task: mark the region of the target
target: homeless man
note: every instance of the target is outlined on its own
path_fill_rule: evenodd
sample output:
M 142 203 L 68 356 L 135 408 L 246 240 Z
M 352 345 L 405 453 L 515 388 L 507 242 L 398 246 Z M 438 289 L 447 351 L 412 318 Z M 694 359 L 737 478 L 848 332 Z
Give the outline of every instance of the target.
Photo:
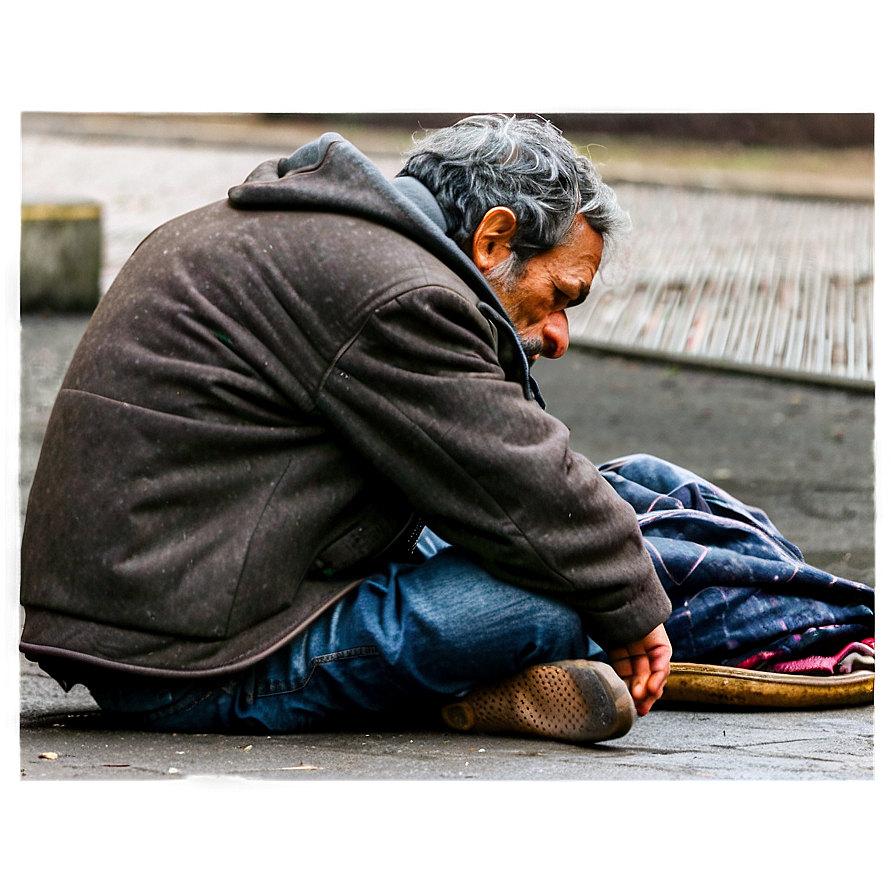
M 23 651 L 65 687 L 84 682 L 102 709 L 138 727 L 176 731 L 303 731 L 384 713 L 436 706 L 452 728 L 591 741 L 621 736 L 661 695 L 672 651 L 663 627 L 671 607 L 647 553 L 632 507 L 616 495 L 592 463 L 569 449 L 567 429 L 545 411 L 529 370 L 536 357 L 560 358 L 569 344 L 565 309 L 585 300 L 607 244 L 626 227 L 627 217 L 592 166 L 546 121 L 476 115 L 424 137 L 391 182 L 343 138 L 329 133 L 284 159 L 263 163 L 224 199 L 160 226 L 137 247 L 93 315 L 53 408 L 29 502 L 22 553 Z

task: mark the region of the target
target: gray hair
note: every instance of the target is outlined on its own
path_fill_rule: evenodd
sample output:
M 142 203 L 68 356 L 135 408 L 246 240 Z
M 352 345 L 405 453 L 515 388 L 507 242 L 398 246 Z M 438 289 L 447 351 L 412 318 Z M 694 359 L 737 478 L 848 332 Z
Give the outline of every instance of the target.
M 615 192 L 604 183 L 590 160 L 580 155 L 555 125 L 546 120 L 494 114 L 470 116 L 449 127 L 427 132 L 408 153 L 401 175 L 410 175 L 423 183 L 436 198 L 448 222 L 448 236 L 464 250 L 487 210 L 504 205 L 516 214 L 518 229 L 511 244 L 514 268 L 518 271 L 531 256 L 562 244 L 579 213 L 604 240 L 606 247 L 631 229 L 629 216 L 619 205 Z

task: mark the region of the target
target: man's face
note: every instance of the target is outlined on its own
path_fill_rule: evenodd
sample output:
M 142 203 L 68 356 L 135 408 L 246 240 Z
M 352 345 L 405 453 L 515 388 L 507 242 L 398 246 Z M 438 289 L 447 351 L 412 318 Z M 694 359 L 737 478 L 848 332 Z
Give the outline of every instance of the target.
M 510 282 L 484 274 L 509 314 L 531 364 L 541 355 L 550 358 L 560 358 L 569 346 L 569 328 L 565 310 L 584 301 L 601 262 L 603 240 L 580 215 L 575 221 L 563 245 L 537 254 L 528 260 L 522 274 Z

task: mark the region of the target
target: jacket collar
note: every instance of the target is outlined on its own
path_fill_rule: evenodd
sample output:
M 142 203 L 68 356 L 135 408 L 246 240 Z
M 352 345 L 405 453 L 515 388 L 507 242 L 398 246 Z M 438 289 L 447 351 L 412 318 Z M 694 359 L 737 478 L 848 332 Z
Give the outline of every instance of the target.
M 441 208 L 434 196 L 422 182 L 410 176 L 405 175 L 394 178 L 391 183 L 393 187 L 421 211 L 439 228 L 442 233 L 447 234 L 447 221 Z

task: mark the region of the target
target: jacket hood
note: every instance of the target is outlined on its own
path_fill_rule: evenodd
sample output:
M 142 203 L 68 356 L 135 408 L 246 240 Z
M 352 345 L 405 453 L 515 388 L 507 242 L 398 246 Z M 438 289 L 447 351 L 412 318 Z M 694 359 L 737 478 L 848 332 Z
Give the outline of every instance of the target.
M 248 177 L 245 182 L 228 190 L 228 201 L 237 209 L 266 209 L 327 211 L 363 218 L 396 230 L 424 247 L 461 277 L 477 296 L 482 313 L 510 338 L 503 339 L 502 366 L 522 383 L 528 397 L 544 406 L 537 384 L 531 377 L 528 362 L 515 329 L 499 299 L 473 263 L 447 235 L 444 215 L 432 194 L 422 183 L 412 177 L 398 177 L 390 182 L 370 160 L 338 133 L 327 132 L 315 141 L 299 148 L 289 157 L 263 162 Z

